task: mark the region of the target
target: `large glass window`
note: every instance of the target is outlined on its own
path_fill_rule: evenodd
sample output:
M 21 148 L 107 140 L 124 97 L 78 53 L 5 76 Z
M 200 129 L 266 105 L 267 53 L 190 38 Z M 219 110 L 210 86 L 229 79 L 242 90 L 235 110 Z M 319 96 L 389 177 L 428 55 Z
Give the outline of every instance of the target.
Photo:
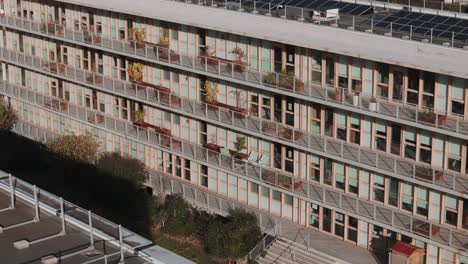
M 457 226 L 458 220 L 458 201 L 456 198 L 449 195 L 447 195 L 445 201 L 445 223 L 452 225 Z
M 313 226 L 314 227 L 319 228 L 320 215 L 319 210 L 319 206 L 315 204 L 311 203 L 310 214 L 310 218 L 309 225 Z
M 384 202 L 385 192 L 385 179 L 383 175 L 376 174 L 374 175 L 373 194 L 373 198 L 375 201 Z
M 417 105 L 418 104 L 419 90 L 419 76 L 420 74 L 418 70 L 412 69 L 408 69 L 408 81 L 407 98 L 407 102 L 411 104 Z
M 345 216 L 343 214 L 335 212 L 335 235 L 339 236 L 340 237 L 344 237 L 344 220 Z
M 402 199 L 402 208 L 410 212 L 413 212 L 413 187 L 411 184 L 407 183 L 402 183 L 402 192 L 403 190 Z

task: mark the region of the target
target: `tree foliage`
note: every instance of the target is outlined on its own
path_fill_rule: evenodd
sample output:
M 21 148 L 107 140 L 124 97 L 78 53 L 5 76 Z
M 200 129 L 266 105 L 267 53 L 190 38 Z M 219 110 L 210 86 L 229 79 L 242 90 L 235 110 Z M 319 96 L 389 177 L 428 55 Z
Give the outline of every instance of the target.
M 226 221 L 217 221 L 207 226 L 206 248 L 211 254 L 222 257 L 232 257 L 237 258 L 245 256 L 258 242 L 263 237 L 255 215 L 240 209 L 231 210 L 231 212 Z
M 122 156 L 118 153 L 104 153 L 98 160 L 96 165 L 99 170 L 110 175 L 121 178 L 126 179 L 140 186 L 145 180 L 148 174 L 145 168 L 145 164 L 141 161 L 127 156 Z
M 0 99 L 0 133 L 4 133 L 10 131 L 18 119 L 18 117 L 17 113 L 11 106 L 11 105 L 4 101 Z
M 56 154 L 60 156 L 65 159 L 78 161 L 88 163 L 94 163 L 99 145 L 99 144 L 95 142 L 91 134 L 87 133 L 80 135 L 64 135 L 51 140 L 47 143 L 47 147 L 51 152 Z

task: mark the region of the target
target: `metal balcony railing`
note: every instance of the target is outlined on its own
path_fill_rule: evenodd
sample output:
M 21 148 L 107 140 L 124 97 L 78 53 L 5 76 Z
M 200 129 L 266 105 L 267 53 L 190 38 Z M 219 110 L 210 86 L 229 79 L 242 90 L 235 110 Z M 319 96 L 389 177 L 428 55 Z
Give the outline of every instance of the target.
M 177 68 L 190 72 L 194 72 L 221 79 L 247 85 L 261 89 L 323 104 L 342 109 L 376 117 L 406 125 L 414 126 L 458 138 L 468 140 L 468 122 L 461 117 L 448 115 L 446 113 L 429 111 L 384 98 L 378 98 L 375 108 L 371 103 L 374 98 L 367 95 L 361 94 L 358 105 L 353 102 L 353 92 L 345 89 L 330 87 L 309 81 L 303 81 L 298 78 L 285 74 L 271 72 L 267 73 L 251 69 L 245 65 L 214 57 L 190 56 L 178 54 L 169 49 L 153 44 L 124 40 L 109 39 L 91 32 L 84 32 L 76 31 L 66 28 L 62 25 L 38 23 L 25 19 L 9 16 L 0 16 L 0 24 L 6 27 L 51 37 L 60 40 L 74 43 L 80 45 L 85 45 L 106 51 L 112 51 L 119 54 L 150 62 Z
M 204 103 L 174 95 L 144 86 L 107 77 L 100 74 L 71 67 L 67 65 L 52 62 L 11 50 L 0 48 L 0 57 L 9 62 L 54 74 L 58 74 L 60 78 L 74 82 L 79 82 L 91 87 L 96 87 L 105 92 L 141 101 L 176 113 L 194 118 L 208 121 L 238 131 L 260 137 L 266 137 L 270 140 L 293 146 L 303 151 L 335 159 L 342 162 L 371 170 L 377 170 L 385 174 L 432 188 L 450 192 L 451 189 L 455 195 L 468 194 L 468 178 L 459 173 L 452 172 L 441 168 L 432 168 L 426 164 L 407 159 L 391 154 L 363 147 L 332 138 L 301 130 L 275 122 L 268 121 L 224 108 L 220 108 Z
M 398 211 L 397 209 L 361 199 L 354 195 L 330 188 L 315 182 L 311 182 L 286 175 L 247 161 L 237 159 L 206 149 L 199 145 L 160 134 L 150 130 L 141 128 L 98 112 L 91 110 L 47 96 L 41 95 L 27 88 L 8 84 L 4 82 L 0 86 L 0 93 L 17 99 L 23 102 L 47 109 L 58 114 L 78 121 L 97 128 L 112 132 L 146 145 L 192 160 L 217 168 L 231 174 L 263 185 L 266 184 L 294 196 L 353 216 L 366 221 L 373 221 L 386 228 L 395 229 L 399 232 L 408 234 L 413 233 L 431 242 L 464 250 L 468 247 L 468 232 L 454 230 L 449 226 L 432 223 L 422 218 Z M 51 132 L 43 128 L 40 129 L 53 136 L 40 135 L 38 127 L 34 129 L 35 125 L 20 120 L 15 129 L 25 135 L 42 141 L 55 136 L 56 132 Z M 52 103 L 55 99 L 59 103 Z M 68 107 L 61 107 L 64 103 Z M 50 105 L 57 106 L 51 109 Z

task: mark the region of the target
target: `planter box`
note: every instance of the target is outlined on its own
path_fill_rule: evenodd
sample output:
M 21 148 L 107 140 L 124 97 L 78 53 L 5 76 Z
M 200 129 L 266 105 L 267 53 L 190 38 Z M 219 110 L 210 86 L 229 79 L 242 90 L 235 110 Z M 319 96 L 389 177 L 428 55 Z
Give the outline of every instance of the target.
M 444 115 L 436 114 L 431 112 L 431 113 L 418 112 L 418 121 L 419 121 L 430 124 L 439 126 L 443 126 L 446 125 L 447 121 L 447 117 Z M 437 120 L 437 124 L 436 122 Z
M 160 60 L 169 61 L 169 55 L 167 50 L 159 50 L 159 58 Z M 174 52 L 172 50 L 171 52 L 170 61 L 178 61 L 180 60 L 180 56 Z
M 239 153 L 235 150 L 229 150 L 230 155 L 234 158 L 241 160 L 247 159 L 249 156 L 248 154 L 244 153 Z
M 416 168 L 415 177 L 426 180 L 432 182 L 432 178 L 433 170 L 431 169 L 419 167 Z M 437 181 L 442 180 L 443 178 L 443 172 L 441 171 L 435 170 L 434 175 L 434 180 Z
M 172 89 L 164 87 L 160 85 L 157 85 L 142 81 L 138 81 L 140 82 L 133 82 L 137 85 L 148 87 L 153 89 L 161 91 L 165 93 L 170 94 Z
M 244 117 L 248 115 L 248 110 L 246 109 L 241 108 L 229 105 L 222 103 L 216 101 L 210 104 L 212 105 L 223 108 L 228 109 L 235 112 L 240 114 L 240 115 L 244 116 Z
M 203 144 L 203 147 L 211 151 L 218 153 L 220 153 L 220 151 L 221 147 L 219 145 L 212 143 L 207 143 Z
M 338 102 L 342 102 L 342 92 L 340 91 L 335 91 L 335 94 L 333 99 Z
M 279 133 L 280 137 L 285 139 L 288 140 L 292 140 L 292 130 L 289 134 L 289 132 L 281 132 Z M 294 132 L 294 140 L 298 140 L 302 139 L 303 135 L 301 132 Z
M 147 129 L 153 129 L 155 132 L 165 136 L 171 136 L 171 131 L 167 129 L 161 128 L 157 126 L 147 123 L 143 121 L 134 121 L 133 124 L 140 127 Z
M 52 101 L 45 103 L 45 105 L 48 108 L 58 111 L 62 112 L 63 111 L 67 111 L 68 109 L 68 104 L 66 103 L 61 103 L 58 101 Z
M 49 68 L 51 72 L 58 73 L 64 73 L 65 71 L 65 65 L 63 64 L 61 64 L 53 62 L 48 64 Z

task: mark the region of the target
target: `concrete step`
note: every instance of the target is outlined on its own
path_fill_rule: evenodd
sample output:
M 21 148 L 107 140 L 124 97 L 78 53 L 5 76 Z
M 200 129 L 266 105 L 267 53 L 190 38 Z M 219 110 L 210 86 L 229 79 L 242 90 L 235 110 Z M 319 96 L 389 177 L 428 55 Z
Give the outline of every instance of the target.
M 315 264 L 332 263 L 334 263 L 327 260 L 320 257 L 321 256 L 316 256 L 305 253 L 300 249 L 295 249 L 294 251 L 294 245 L 292 245 L 292 246 L 294 253 L 294 257 L 295 263 L 300 264 Z M 292 254 L 290 250 L 284 245 L 280 244 L 276 244 L 271 247 L 271 251 L 275 252 L 276 253 L 281 252 L 283 255 L 288 257 L 292 259 Z
M 292 260 L 286 257 L 282 256 L 279 255 L 273 252 L 269 252 L 265 257 L 266 260 L 270 261 L 270 263 L 275 263 L 275 264 L 279 263 L 284 264 L 295 264 Z
M 262 264 L 273 264 L 272 262 L 268 260 L 263 257 L 259 258 L 257 261 L 257 263 Z
M 296 249 L 296 254 L 299 253 L 307 257 L 310 257 L 312 260 L 321 261 L 321 263 L 338 263 L 339 261 L 335 258 L 319 251 L 311 248 L 307 249 L 305 245 L 298 243 L 292 241 L 284 238 L 280 238 L 274 243 L 280 245 L 281 245 L 286 248 L 290 245 L 294 248 Z

